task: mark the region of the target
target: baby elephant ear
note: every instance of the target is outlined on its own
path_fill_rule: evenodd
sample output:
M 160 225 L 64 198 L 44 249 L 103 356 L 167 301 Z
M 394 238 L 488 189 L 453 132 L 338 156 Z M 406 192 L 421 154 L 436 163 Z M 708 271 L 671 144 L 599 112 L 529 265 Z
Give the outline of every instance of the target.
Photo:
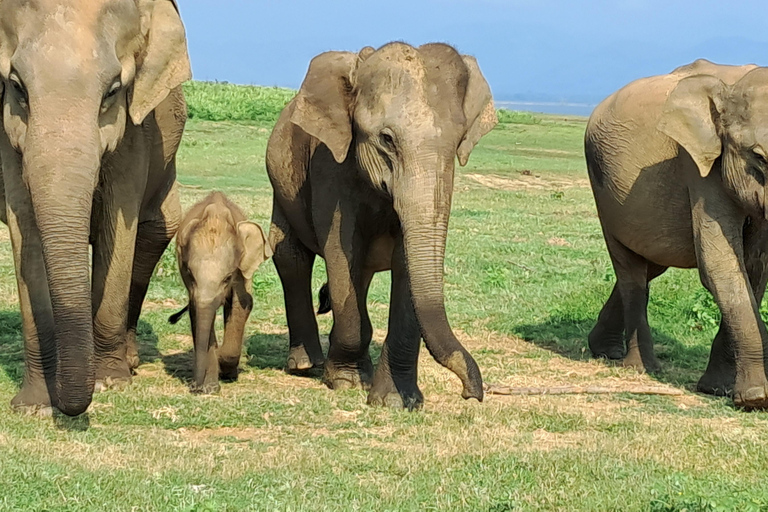
M 271 257 L 273 253 L 271 248 L 267 241 L 263 231 L 259 225 L 249 221 L 243 221 L 238 223 L 237 227 L 239 236 L 243 247 L 243 252 L 239 267 L 243 275 L 247 279 L 251 279 L 257 268 L 265 261 Z

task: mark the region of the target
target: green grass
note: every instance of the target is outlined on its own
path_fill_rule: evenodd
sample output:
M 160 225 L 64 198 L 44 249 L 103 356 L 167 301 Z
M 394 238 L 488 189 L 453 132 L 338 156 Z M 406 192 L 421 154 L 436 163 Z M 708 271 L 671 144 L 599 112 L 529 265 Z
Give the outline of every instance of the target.
M 314 379 L 284 375 L 287 342 L 281 287 L 271 261 L 254 275 L 255 307 L 248 325 L 240 379 L 212 398 L 188 394 L 185 379 L 192 373 L 188 318 L 171 327 L 165 320 L 186 299 L 170 246 L 156 272 L 140 326 L 142 364 L 131 388 L 98 394 L 86 418 L 45 420 L 6 413 L 0 416 L 0 510 L 145 511 L 340 510 L 545 510 L 674 511 L 768 510 L 766 473 L 768 415 L 737 413 L 727 401 L 688 393 L 681 397 L 638 396 L 624 393 L 606 396 L 487 397 L 485 404 L 461 401 L 458 380 L 422 353 L 419 382 L 426 397 L 425 410 L 417 413 L 369 408 L 362 390 L 332 392 Z M 702 289 L 695 272 L 672 270 L 652 283 L 649 315 L 664 371 L 654 379 L 589 359 L 584 340 L 613 284 L 613 274 L 603 242 L 581 155 L 584 119 L 514 113 L 479 143 L 466 168 L 458 168 L 446 260 L 446 297 L 450 322 L 478 361 L 487 381 L 515 386 L 602 385 L 625 389 L 634 383 L 692 388 L 705 366 L 717 319 L 711 299 Z M 187 87 L 192 113 L 178 158 L 183 203 L 186 208 L 215 188 L 223 190 L 254 220 L 267 228 L 272 194 L 264 168 L 264 154 L 271 124 L 291 91 L 193 83 Z M 23 371 L 21 330 L 8 234 L 0 237 L 0 404 L 8 402 L 17 390 Z M 375 278 L 369 298 L 376 356 L 386 328 L 389 280 L 383 273 Z M 313 285 L 315 292 L 324 280 L 324 265 L 318 260 Z M 319 318 L 321 335 L 330 332 L 330 317 Z

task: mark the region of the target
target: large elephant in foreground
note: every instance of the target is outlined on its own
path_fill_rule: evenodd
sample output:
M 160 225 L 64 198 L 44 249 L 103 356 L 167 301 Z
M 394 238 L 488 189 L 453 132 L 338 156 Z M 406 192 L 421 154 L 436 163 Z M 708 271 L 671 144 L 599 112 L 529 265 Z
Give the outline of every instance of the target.
M 3 129 L 0 133 L 0 159 L 2 163 L 2 219 L 10 227 L 23 323 L 26 367 L 22 387 L 11 403 L 18 408 L 54 407 L 69 415 L 81 414 L 90 404 L 94 387 L 129 381 L 138 359 L 135 346 L 135 328 L 152 271 L 177 228 L 180 212 L 175 180 L 175 157 L 187 115 L 180 84 L 190 77 L 185 35 L 175 2 L 168 0 L 0 0 L 0 87 Z M 92 273 L 89 261 L 89 242 L 92 246 Z
M 455 337 L 446 317 L 443 292 L 443 261 L 453 187 L 455 157 L 464 166 L 476 142 L 497 123 L 491 92 L 474 58 L 463 56 L 445 44 L 428 44 L 417 48 L 401 43 L 390 43 L 377 50 L 367 47 L 359 52 L 327 52 L 314 58 L 299 92 L 283 111 L 270 138 L 267 151 L 267 169 L 275 191 L 270 240 L 274 248 L 274 261 L 283 285 L 290 339 L 289 372 L 323 364 L 311 293 L 311 274 L 316 254 L 325 259 L 334 320 L 323 378 L 332 389 L 372 383 L 368 403 L 411 408 L 420 407 L 424 399 L 417 385 L 417 361 L 421 337 L 435 359 L 458 375 L 464 385 L 462 396 L 483 399 L 482 379 L 475 361 Z M 367 292 L 374 273 L 392 269 L 389 328 L 375 377 L 368 351 L 372 330 L 366 307 Z
M 658 369 L 647 319 L 648 284 L 669 267 L 698 268 L 702 283 L 712 293 L 723 317 L 713 345 L 709 364 L 697 387 L 705 393 L 732 394 L 735 405 L 751 408 L 768 408 L 768 388 L 764 360 L 768 334 L 758 311 L 768 279 L 768 212 L 766 208 L 766 185 L 768 181 L 768 68 L 723 66 L 700 60 L 665 75 L 635 81 L 603 101 L 590 117 L 585 138 L 586 160 L 603 231 L 618 280 L 588 340 L 593 355 L 622 359 L 626 365 L 650 371 Z

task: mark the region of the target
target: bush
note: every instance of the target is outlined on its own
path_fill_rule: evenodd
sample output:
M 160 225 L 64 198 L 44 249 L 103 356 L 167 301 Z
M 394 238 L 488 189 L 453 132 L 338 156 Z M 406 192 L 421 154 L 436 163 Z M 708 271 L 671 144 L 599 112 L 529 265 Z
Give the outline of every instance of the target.
M 231 84 L 226 82 L 191 81 L 184 84 L 184 91 L 188 106 L 189 118 L 212 121 L 253 121 L 275 123 L 284 106 L 296 95 L 296 90 L 276 87 L 250 86 Z M 532 113 L 499 109 L 496 113 L 501 124 L 538 124 L 542 121 Z
M 296 91 L 289 89 L 274 87 L 248 86 L 231 84 L 224 82 L 210 82 L 192 81 L 184 84 L 184 91 L 188 106 L 189 118 L 213 121 L 254 121 L 274 123 L 284 107 L 295 95 Z

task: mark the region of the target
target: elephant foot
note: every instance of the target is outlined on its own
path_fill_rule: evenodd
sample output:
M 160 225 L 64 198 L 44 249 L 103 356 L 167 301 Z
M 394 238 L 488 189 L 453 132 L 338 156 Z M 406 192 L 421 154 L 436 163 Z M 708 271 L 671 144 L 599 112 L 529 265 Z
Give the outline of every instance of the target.
M 354 363 L 337 363 L 330 360 L 326 360 L 324 370 L 323 381 L 330 389 L 337 390 L 341 390 L 357 388 L 370 389 L 373 375 L 373 366 L 369 356 L 366 355 L 364 359 Z
M 755 371 L 751 372 L 745 371 L 741 375 L 737 377 L 733 392 L 733 402 L 736 407 L 748 410 L 763 409 L 768 409 L 768 381 L 765 376 L 764 372 L 761 368 L 760 371 Z
M 135 331 L 129 331 L 126 336 L 126 361 L 130 370 L 133 372 L 140 364 L 140 360 L 138 350 L 138 346 Z
M 643 357 L 637 348 L 631 348 L 623 359 L 621 364 L 623 367 L 632 368 L 641 373 L 647 373 L 651 374 L 659 372 L 661 370 L 661 366 L 655 355 L 651 354 Z
M 232 382 L 236 381 L 238 379 L 239 371 L 239 361 L 232 363 L 231 361 L 219 360 L 219 378 L 222 380 Z
M 11 406 L 14 411 L 24 414 L 39 416 L 51 416 L 47 412 L 52 413 L 52 401 L 45 384 L 42 382 L 39 384 L 24 384 L 17 394 L 11 401 Z
M 594 358 L 603 358 L 613 360 L 621 360 L 625 355 L 625 346 L 623 338 L 623 332 L 616 334 L 609 333 L 598 325 L 590 332 L 588 339 L 588 346 Z
M 204 383 L 201 385 L 194 384 L 190 385 L 190 392 L 193 394 L 204 394 L 206 395 L 219 393 L 220 389 L 220 385 L 218 381 L 214 381 L 216 382 Z
M 735 368 L 721 369 L 712 369 L 708 368 L 704 375 L 698 381 L 696 389 L 702 393 L 718 396 L 732 396 L 735 384 Z
M 322 367 L 324 363 L 324 358 L 321 353 L 313 358 L 308 354 L 304 346 L 300 344 L 300 346 L 291 347 L 287 361 L 286 367 L 287 373 L 304 373 L 310 369 Z
M 404 379 L 400 385 L 396 385 L 391 377 L 387 376 L 386 378 L 376 378 L 367 398 L 367 404 L 373 406 L 396 408 L 412 411 L 422 409 L 424 400 L 423 395 L 413 379 Z
M 94 386 L 94 393 L 100 393 L 108 390 L 119 391 L 123 391 L 133 382 L 129 375 L 128 379 L 123 377 L 115 378 L 107 376 L 96 380 Z
M 56 413 L 60 414 L 57 409 L 49 405 L 48 406 L 40 405 L 20 405 L 18 406 L 13 406 L 11 410 L 24 416 L 30 416 L 40 418 L 52 418 Z

